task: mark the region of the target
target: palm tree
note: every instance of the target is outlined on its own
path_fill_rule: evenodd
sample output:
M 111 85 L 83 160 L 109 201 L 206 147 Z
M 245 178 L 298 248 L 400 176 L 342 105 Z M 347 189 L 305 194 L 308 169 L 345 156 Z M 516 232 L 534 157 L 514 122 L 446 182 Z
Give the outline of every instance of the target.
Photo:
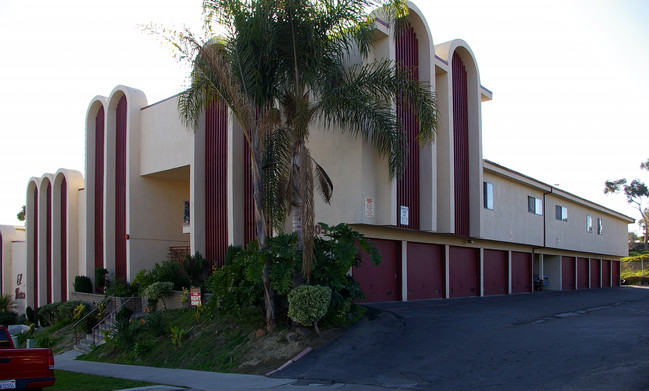
M 11 294 L 2 294 L 4 295 L 0 295 L 0 313 L 9 312 L 10 312 L 16 308 L 16 303 Z
M 225 28 L 226 33 L 218 39 L 211 39 L 206 45 L 188 32 L 165 34 L 178 51 L 179 56 L 192 62 L 191 85 L 180 94 L 179 110 L 185 123 L 197 127 L 202 112 L 215 101 L 223 101 L 236 117 L 250 146 L 258 239 L 263 246 L 267 227 L 282 229 L 286 217 L 293 211 L 293 228 L 298 234 L 303 261 L 302 274 L 308 282 L 311 273 L 314 217 L 314 192 L 316 188 L 328 203 L 334 186 L 323 168 L 314 161 L 307 146 L 310 131 L 316 124 L 326 127 L 335 127 L 369 142 L 387 159 L 391 177 L 401 172 L 406 162 L 407 143 L 394 109 L 397 96 L 408 101 L 414 108 L 420 125 L 419 142 L 424 144 L 432 141 L 436 128 L 436 105 L 430 86 L 412 79 L 410 71 L 388 60 L 366 61 L 374 40 L 374 14 L 370 13 L 372 7 L 378 6 L 385 19 L 396 22 L 404 20 L 408 8 L 403 0 L 390 0 L 385 3 L 369 0 L 247 0 L 205 0 L 203 7 L 209 32 L 214 24 Z M 273 294 L 266 269 L 264 275 L 267 321 L 274 322 Z M 360 64 L 346 66 L 351 54 L 359 54 L 363 60 Z

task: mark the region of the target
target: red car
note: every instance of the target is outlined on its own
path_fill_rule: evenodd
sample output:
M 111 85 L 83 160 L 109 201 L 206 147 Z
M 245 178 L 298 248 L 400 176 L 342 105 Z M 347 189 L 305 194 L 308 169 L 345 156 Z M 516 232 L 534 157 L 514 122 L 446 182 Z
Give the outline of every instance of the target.
M 9 333 L 5 328 L 0 326 L 0 390 L 9 389 L 15 389 L 19 390 L 28 389 L 42 389 L 43 387 L 52 386 L 55 381 L 53 367 L 54 369 L 54 358 L 51 349 L 34 348 L 26 349 L 16 349 Z

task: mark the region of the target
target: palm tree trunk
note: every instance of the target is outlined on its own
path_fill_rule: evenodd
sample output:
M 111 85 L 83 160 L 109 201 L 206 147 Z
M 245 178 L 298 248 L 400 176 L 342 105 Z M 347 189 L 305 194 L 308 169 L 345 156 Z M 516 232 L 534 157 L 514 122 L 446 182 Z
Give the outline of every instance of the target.
M 253 196 L 255 207 L 255 219 L 257 239 L 261 248 L 265 247 L 266 227 L 269 225 L 265 218 L 263 196 L 263 180 L 261 176 L 261 161 L 259 158 L 260 154 L 256 153 L 251 157 L 253 170 Z M 264 267 L 262 279 L 264 294 L 264 300 L 266 316 L 266 325 L 268 332 L 275 328 L 277 318 L 275 300 L 275 292 L 271 285 L 270 278 L 270 273 L 271 261 L 270 256 L 268 256 Z M 253 140 L 253 146 L 257 147 L 256 140 Z

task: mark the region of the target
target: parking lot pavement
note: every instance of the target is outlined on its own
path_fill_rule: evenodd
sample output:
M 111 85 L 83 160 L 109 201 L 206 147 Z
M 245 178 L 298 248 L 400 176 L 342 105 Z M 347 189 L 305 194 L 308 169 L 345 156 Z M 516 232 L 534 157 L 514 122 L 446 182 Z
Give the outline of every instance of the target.
M 451 390 L 644 390 L 649 388 L 649 290 L 637 287 L 616 288 L 441 300 L 372 304 L 366 318 L 351 328 L 342 338 L 313 353 L 274 376 L 278 378 L 301 379 L 302 384 L 315 383 L 372 389 Z M 289 390 L 300 382 L 283 385 L 282 389 Z

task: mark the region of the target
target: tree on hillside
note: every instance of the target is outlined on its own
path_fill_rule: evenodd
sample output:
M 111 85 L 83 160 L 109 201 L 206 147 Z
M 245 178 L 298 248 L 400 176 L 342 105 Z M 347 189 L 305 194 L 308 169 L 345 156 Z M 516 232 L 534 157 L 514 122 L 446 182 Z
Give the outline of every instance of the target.
M 649 197 L 649 189 L 645 183 L 639 180 L 635 179 L 628 183 L 626 178 L 615 180 L 609 180 L 605 181 L 604 194 L 615 193 L 623 193 L 626 197 L 628 203 L 633 205 L 637 209 L 641 216 L 640 226 L 644 228 L 644 242 L 646 246 L 649 242 L 649 233 L 646 228 L 649 224 L 649 215 L 645 212 L 644 203 Z M 641 169 L 649 171 L 649 159 L 640 165 Z
M 17 215 L 17 219 L 20 221 L 25 221 L 26 207 L 27 206 L 23 205 L 20 212 Z
M 224 102 L 231 110 L 239 123 L 250 146 L 258 239 L 263 246 L 266 226 L 281 230 L 287 217 L 292 213 L 294 230 L 298 235 L 303 262 L 302 273 L 307 282 L 311 275 L 314 217 L 314 193 L 316 188 L 327 203 L 333 192 L 333 184 L 322 167 L 313 159 L 307 146 L 309 135 L 314 126 L 331 127 L 368 141 L 387 159 L 391 176 L 399 174 L 405 166 L 407 143 L 393 105 L 398 97 L 410 103 L 420 124 L 419 143 L 424 144 L 432 141 L 436 127 L 436 105 L 430 86 L 412 79 L 410 69 L 402 69 L 389 60 L 367 60 L 374 41 L 374 16 L 370 12 L 371 7 L 378 6 L 389 22 L 403 21 L 407 13 L 406 2 L 398 0 L 381 3 L 372 0 L 322 1 L 293 0 L 205 0 L 203 8 L 208 31 L 217 26 L 225 28 L 226 34 L 205 43 L 186 32 L 167 35 L 182 57 L 191 61 L 190 87 L 180 94 L 179 108 L 183 121 L 196 127 L 204 110 L 216 101 Z M 272 296 L 266 268 L 264 281 L 268 323 L 275 322 Z M 359 54 L 363 62 L 347 67 L 351 54 Z

